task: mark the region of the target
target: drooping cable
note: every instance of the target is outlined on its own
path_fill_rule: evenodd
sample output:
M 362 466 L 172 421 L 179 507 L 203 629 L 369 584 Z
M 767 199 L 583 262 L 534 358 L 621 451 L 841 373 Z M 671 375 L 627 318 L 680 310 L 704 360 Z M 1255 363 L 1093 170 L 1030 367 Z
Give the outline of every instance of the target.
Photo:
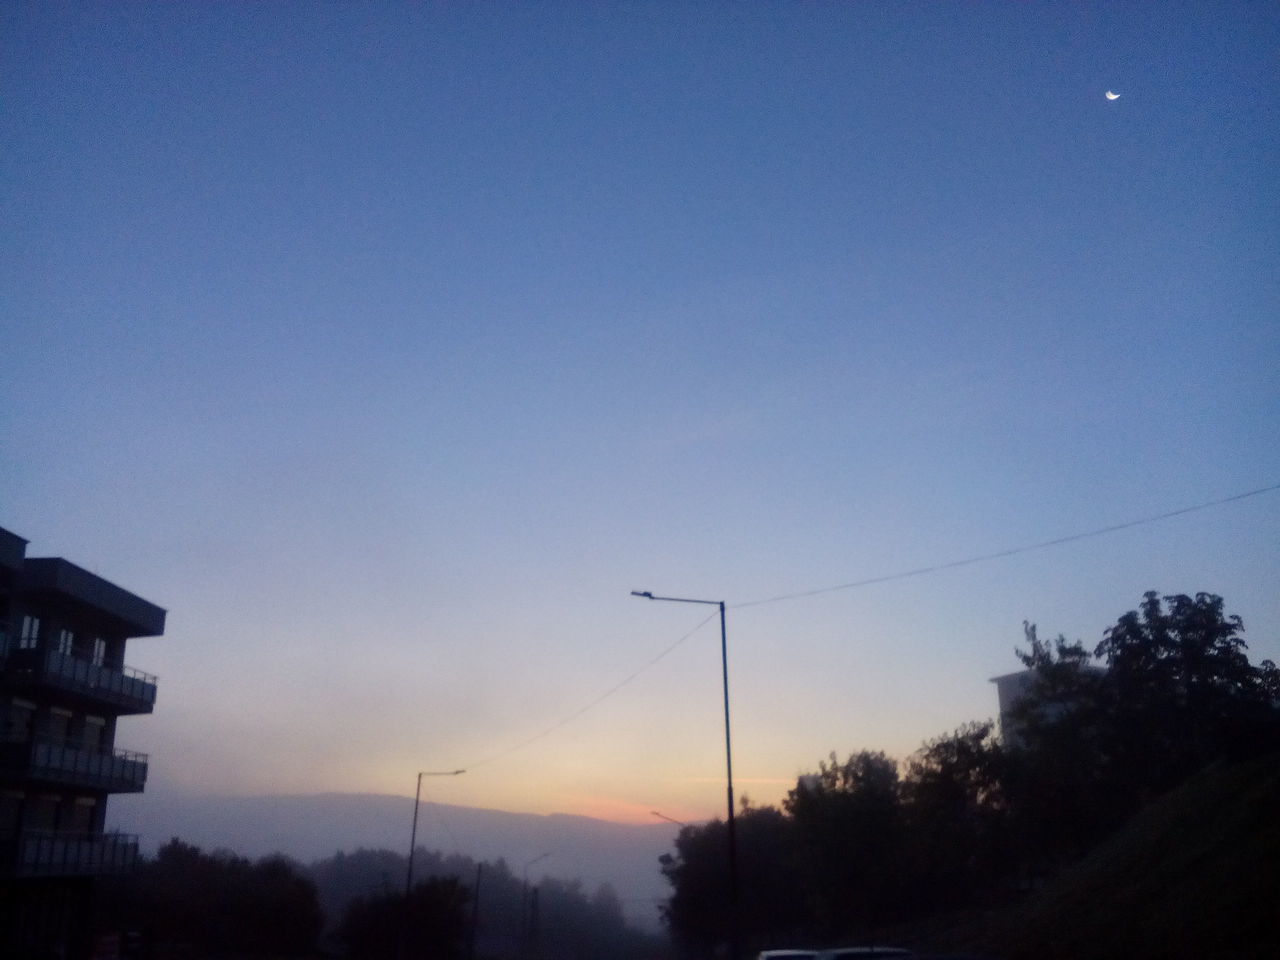
M 530 737 L 497 753 L 465 766 L 469 770 L 502 759 L 533 744 L 575 720 L 623 688 L 671 653 L 713 619 L 718 616 L 718 612 L 713 612 L 692 629 L 623 679 L 574 712 Z
M 859 580 L 832 586 L 801 591 L 729 605 L 737 609 L 797 599 L 909 578 L 1048 548 L 1095 537 L 1203 510 L 1279 490 L 1280 484 L 1273 485 L 1211 501 L 1105 527 L 1030 544 L 957 560 Z
M 1197 504 L 1088 531 L 1081 532 L 1031 544 L 831 586 L 784 594 L 752 601 L 728 604 L 733 610 L 798 599 L 904 579 L 1008 557 L 1104 535 L 1204 510 L 1280 490 L 1280 482 L 1268 486 Z M 714 611 L 691 630 L 627 676 L 575 711 L 537 733 L 501 751 L 465 766 L 470 769 L 502 759 L 528 747 L 577 719 L 636 679 L 688 640 L 717 615 Z

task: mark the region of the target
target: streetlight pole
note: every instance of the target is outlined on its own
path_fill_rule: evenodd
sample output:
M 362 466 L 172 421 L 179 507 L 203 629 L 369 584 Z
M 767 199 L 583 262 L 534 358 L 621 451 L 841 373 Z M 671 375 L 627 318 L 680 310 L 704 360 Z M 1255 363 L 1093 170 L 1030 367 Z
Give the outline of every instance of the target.
M 656 596 L 651 591 L 632 591 L 630 595 L 656 601 L 681 602 L 718 606 L 720 620 L 726 764 L 729 895 L 729 960 L 738 960 L 738 874 L 730 722 L 730 710 L 727 655 L 727 633 L 724 601 Z
M 532 923 L 528 892 L 528 871 L 531 866 L 550 856 L 551 852 L 546 852 L 525 863 L 523 870 L 521 912 L 521 958 L 527 958 L 529 954 L 530 939 Z
M 411 893 L 412 887 L 415 848 L 422 780 L 423 776 L 456 776 L 467 772 L 462 769 L 450 771 L 419 771 L 417 777 L 410 844 L 405 888 L 406 904 Z

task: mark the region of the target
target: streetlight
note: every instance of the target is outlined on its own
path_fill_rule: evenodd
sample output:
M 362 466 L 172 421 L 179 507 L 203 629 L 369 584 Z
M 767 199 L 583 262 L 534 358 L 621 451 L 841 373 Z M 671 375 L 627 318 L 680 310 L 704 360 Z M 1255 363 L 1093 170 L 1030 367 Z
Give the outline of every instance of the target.
M 683 827 L 689 826 L 686 822 L 675 819 L 656 810 L 650 811 L 651 815 L 655 817 Z
M 522 894 L 521 913 L 521 953 L 522 957 L 528 957 L 532 930 L 532 910 L 529 903 L 528 884 L 528 871 L 531 866 L 550 856 L 550 851 L 537 856 L 526 863 L 523 868 Z
M 523 875 L 524 885 L 527 889 L 527 882 L 529 867 L 552 855 L 549 851 L 534 858 L 526 863 L 523 868 Z
M 405 888 L 406 902 L 411 894 L 414 862 L 414 854 L 416 846 L 416 834 L 419 810 L 422 778 L 426 776 L 456 776 L 467 772 L 462 769 L 450 771 L 418 771 L 414 806 L 409 854 Z
M 731 744 L 727 652 L 727 637 L 724 601 L 656 596 L 650 591 L 633 591 L 630 595 L 656 601 L 683 602 L 718 606 L 721 630 L 721 643 L 727 787 L 728 862 L 730 897 L 729 960 L 737 960 L 738 948 L 738 920 L 737 911 L 738 889 L 738 877 Z

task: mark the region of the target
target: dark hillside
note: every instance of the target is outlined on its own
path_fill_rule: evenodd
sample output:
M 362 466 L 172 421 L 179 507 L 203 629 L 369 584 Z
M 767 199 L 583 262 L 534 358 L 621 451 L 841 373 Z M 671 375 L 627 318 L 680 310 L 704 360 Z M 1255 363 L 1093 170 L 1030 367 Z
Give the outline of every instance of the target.
M 1242 764 L 1208 770 L 1151 805 L 1106 843 L 1035 898 L 1012 922 L 1004 954 L 1012 960 L 1070 958 L 1078 960 L 1126 957 L 1210 960 L 1219 958 L 1271 960 L 1280 955 L 1280 756 L 1275 755 Z

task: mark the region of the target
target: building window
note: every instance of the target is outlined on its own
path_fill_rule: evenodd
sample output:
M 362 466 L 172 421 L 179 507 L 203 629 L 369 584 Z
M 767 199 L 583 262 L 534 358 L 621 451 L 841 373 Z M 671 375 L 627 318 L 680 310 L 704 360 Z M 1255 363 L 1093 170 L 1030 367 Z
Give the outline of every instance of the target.
M 96 802 L 95 798 L 77 797 L 64 813 L 64 821 L 62 829 L 79 834 L 86 834 L 91 832 L 93 824 L 93 815 Z
M 101 666 L 105 663 L 106 647 L 106 642 L 100 637 L 94 637 L 92 645 L 92 663 L 97 666 Z
M 70 630 L 64 628 L 59 631 L 56 647 L 58 653 L 66 655 L 71 655 L 74 647 L 75 639 L 74 633 Z
M 19 642 L 19 649 L 32 649 L 36 647 L 39 638 L 40 626 L 40 618 L 29 615 L 23 615 L 22 626 Z
M 65 743 L 69 737 L 73 714 L 69 711 L 56 707 L 50 709 L 47 724 L 48 736 L 57 743 Z
M 58 794 L 40 794 L 29 798 L 26 816 L 26 827 L 41 830 L 54 830 L 57 826 L 59 799 Z
M 30 737 L 33 719 L 35 712 L 35 704 L 26 701 L 14 699 L 11 703 L 4 707 L 0 707 L 0 740 L 11 742 L 26 742 Z
M 85 717 L 85 721 L 83 729 L 83 741 L 85 748 L 91 751 L 101 751 L 106 744 L 106 718 L 89 715 Z
M 12 837 L 19 827 L 22 807 L 25 796 L 22 791 L 6 789 L 0 791 L 0 836 Z

